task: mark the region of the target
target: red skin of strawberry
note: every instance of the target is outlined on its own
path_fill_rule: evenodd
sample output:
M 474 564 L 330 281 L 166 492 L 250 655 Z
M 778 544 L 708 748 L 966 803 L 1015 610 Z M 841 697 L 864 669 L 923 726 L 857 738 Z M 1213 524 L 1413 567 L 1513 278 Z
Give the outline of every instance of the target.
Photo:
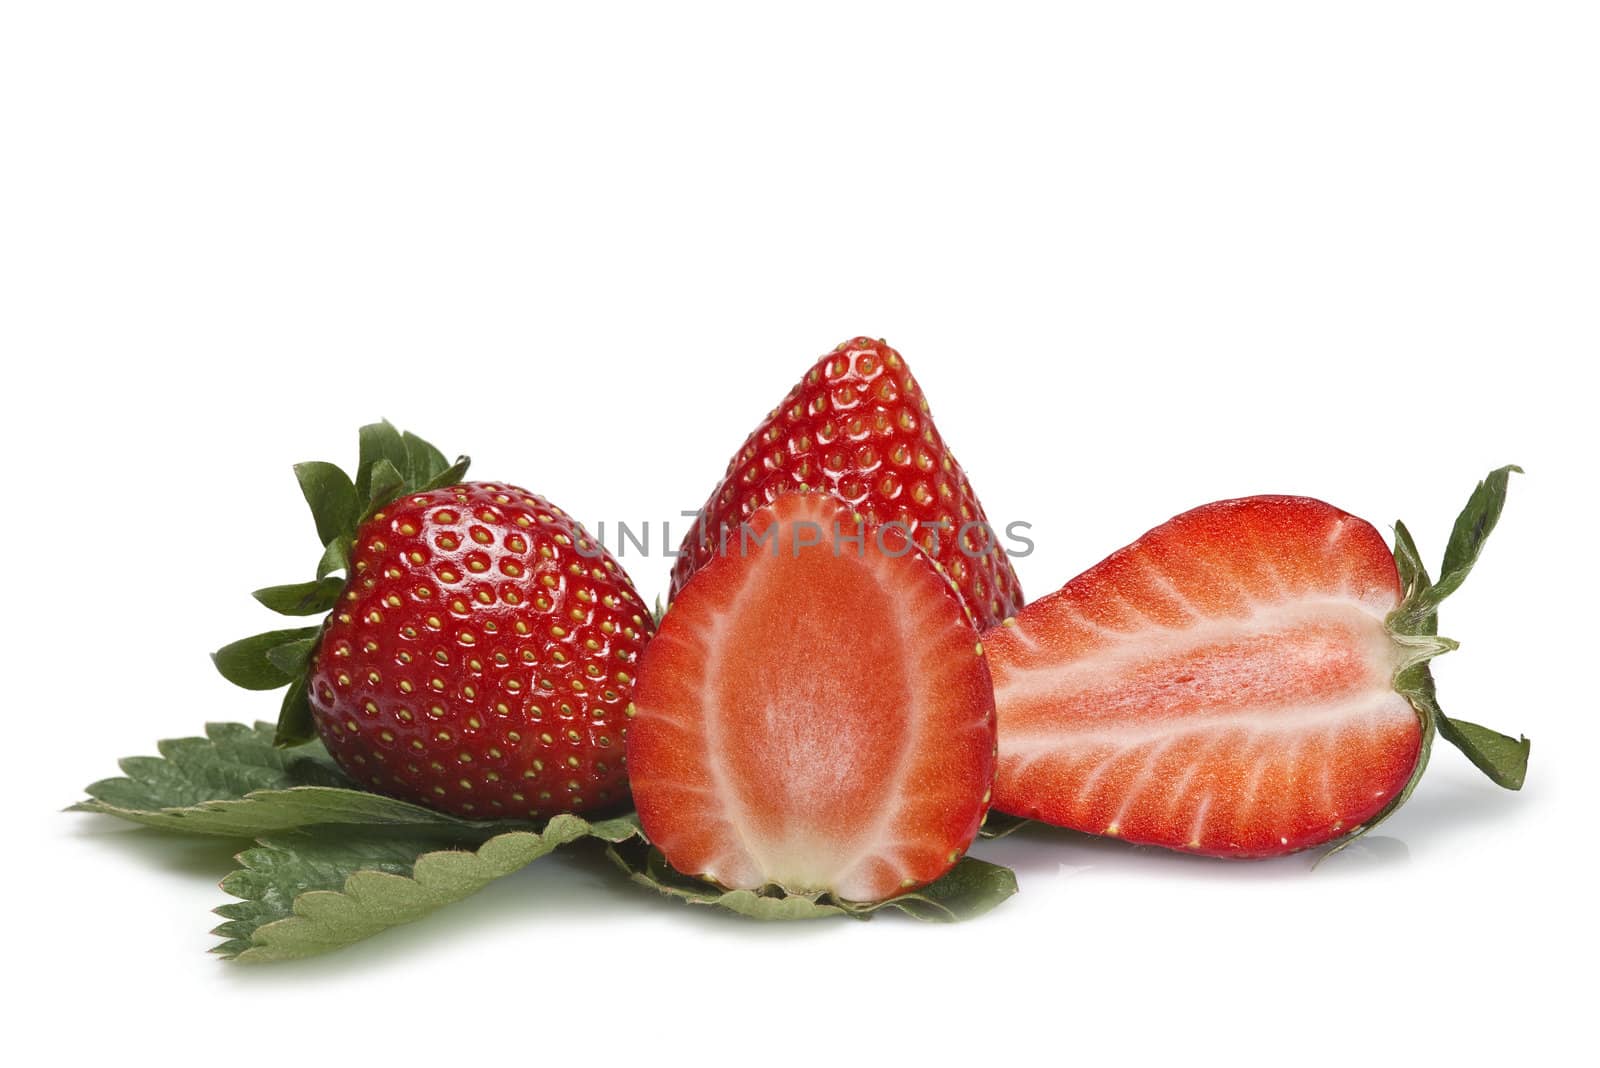
M 1097 834 L 1213 856 L 1264 857 L 1328 843 L 1369 822 L 1401 794 L 1417 769 L 1423 735 L 1418 713 L 1392 686 L 1404 653 L 1385 625 L 1403 596 L 1395 561 L 1381 534 L 1368 523 L 1320 501 L 1299 497 L 1263 496 L 1205 504 L 1151 531 L 984 636 L 995 680 L 1000 747 L 994 805 L 1003 811 Z
M 629 746 L 630 773 L 642 827 L 674 868 L 736 890 L 776 885 L 794 893 L 827 893 L 844 902 L 876 902 L 935 880 L 953 865 L 974 839 L 988 807 L 994 764 L 993 692 L 982 649 L 957 592 L 914 549 L 887 536 L 883 552 L 869 532 L 862 547 L 831 539 L 835 521 L 847 535 L 856 530 L 849 508 L 821 493 L 787 494 L 757 513 L 751 526 L 757 535 L 775 531 L 776 553 L 758 548 L 713 560 L 683 592 L 644 655 Z M 809 521 L 824 535 L 795 553 L 791 534 Z
M 469 818 L 543 818 L 562 812 L 598 813 L 623 809 L 628 803 L 624 743 L 636 661 L 653 632 L 652 620 L 620 566 L 575 521 L 543 498 L 507 484 L 470 483 L 400 498 L 360 527 L 351 556 L 351 578 L 324 630 L 309 678 L 312 709 L 318 732 L 339 765 L 367 788 Z
M 700 519 L 683 542 L 673 573 L 671 596 L 675 598 L 695 573 L 719 554 L 723 529 L 730 531 L 729 544 L 737 544 L 739 526 L 784 492 L 824 491 L 848 503 L 871 524 L 898 523 L 913 531 L 916 544 L 948 573 L 980 627 L 992 626 L 1019 610 L 1023 602 L 1019 582 L 1002 546 L 1001 531 L 984 532 L 988 520 L 963 471 L 934 426 L 925 397 L 900 354 L 881 341 L 858 336 L 823 356 L 745 441 L 702 510 Z

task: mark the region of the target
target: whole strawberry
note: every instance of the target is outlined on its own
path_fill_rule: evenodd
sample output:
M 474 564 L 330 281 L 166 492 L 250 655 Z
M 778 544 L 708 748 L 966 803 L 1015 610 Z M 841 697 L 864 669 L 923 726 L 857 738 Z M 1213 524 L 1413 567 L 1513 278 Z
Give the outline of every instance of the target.
M 737 451 L 683 544 L 673 573 L 672 596 L 683 589 L 697 570 L 739 544 L 740 526 L 783 493 L 821 491 L 845 502 L 872 525 L 898 524 L 953 583 L 980 627 L 993 626 L 1021 610 L 1023 600 L 1018 580 L 1001 542 L 1001 531 L 993 530 L 965 474 L 933 424 L 927 401 L 899 353 L 882 341 L 858 336 L 822 356 Z
M 636 660 L 654 630 L 651 616 L 618 563 L 571 518 L 540 495 L 502 483 L 460 483 L 466 460 L 449 467 L 436 449 L 385 424 L 362 428 L 362 464 L 353 483 L 331 464 L 302 464 L 296 470 L 326 544 L 317 582 L 257 591 L 258 600 L 285 614 L 331 613 L 322 627 L 266 634 L 227 646 L 214 657 L 223 675 L 250 689 L 289 684 L 279 724 L 279 744 L 295 744 L 317 732 L 343 770 L 366 787 L 468 818 L 544 818 L 564 811 L 592 813 L 625 807 L 628 795 L 623 744 Z M 327 577 L 342 568 L 349 579 Z

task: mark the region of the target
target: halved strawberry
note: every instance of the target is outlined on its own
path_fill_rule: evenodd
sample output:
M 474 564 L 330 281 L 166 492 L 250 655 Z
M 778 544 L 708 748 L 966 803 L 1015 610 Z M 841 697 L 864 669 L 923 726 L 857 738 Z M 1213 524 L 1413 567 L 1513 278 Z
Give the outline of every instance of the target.
M 827 894 L 843 902 L 875 902 L 932 881 L 954 865 L 975 837 L 989 804 L 995 752 L 992 687 L 983 650 L 956 592 L 898 532 L 861 527 L 851 510 L 823 494 L 786 494 L 752 515 L 749 540 L 704 567 L 680 593 L 641 660 L 627 745 L 630 781 L 644 830 L 674 868 L 734 890 L 776 886 L 795 894 Z
M 697 570 L 721 554 L 727 538 L 738 539 L 739 525 L 783 493 L 821 491 L 847 503 L 870 524 L 898 524 L 953 582 L 981 628 L 994 625 L 1018 610 L 1024 602 L 1014 569 L 965 474 L 934 425 L 927 400 L 901 355 L 882 341 L 857 336 L 820 358 L 752 433 L 732 459 L 683 543 L 674 568 L 671 597 L 675 597 Z
M 1265 495 L 1203 505 L 1156 528 L 986 635 L 995 683 L 1000 749 L 994 804 L 1002 811 L 1130 841 L 1217 856 L 1267 856 L 1315 846 L 1368 829 L 1402 802 L 1422 772 L 1436 727 L 1500 785 L 1520 788 L 1529 744 L 1441 714 L 1425 662 L 1456 644 L 1435 636 L 1437 603 L 1461 584 L 1500 513 L 1510 470 L 1503 467 L 1481 483 L 1456 523 L 1438 586 L 1432 584 L 1402 523 L 1393 555 L 1372 525 L 1319 500 Z

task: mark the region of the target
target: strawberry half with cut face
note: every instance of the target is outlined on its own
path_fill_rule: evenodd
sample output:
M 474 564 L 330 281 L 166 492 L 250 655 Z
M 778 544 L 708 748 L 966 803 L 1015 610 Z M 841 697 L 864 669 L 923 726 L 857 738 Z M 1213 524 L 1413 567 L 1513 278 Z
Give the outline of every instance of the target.
M 871 525 L 900 524 L 929 558 L 948 574 L 981 627 L 992 626 L 1016 612 L 1023 603 L 1019 582 L 1001 543 L 1001 532 L 993 530 L 966 476 L 934 426 L 926 399 L 899 353 L 882 342 L 858 336 L 823 356 L 747 439 L 734 457 L 683 543 L 673 573 L 671 597 L 675 598 L 698 570 L 720 555 L 727 541 L 738 541 L 739 527 L 782 493 L 824 491 L 847 503 Z
M 1423 771 L 1436 729 L 1503 787 L 1521 788 L 1529 744 L 1445 715 L 1438 707 L 1426 661 L 1456 645 L 1437 636 L 1437 607 L 1464 580 L 1500 514 L 1512 466 L 1489 474 L 1456 522 L 1438 584 L 1432 584 L 1404 524 L 1397 524 L 1394 553 L 1370 524 L 1318 500 L 1265 495 L 1204 505 L 1162 524 L 984 636 L 995 681 L 1000 750 L 994 804 L 1002 811 L 1096 834 L 1213 856 L 1263 857 L 1312 847 L 1365 831 L 1402 803 Z
M 331 614 L 322 627 L 270 633 L 227 646 L 214 657 L 224 676 L 253 689 L 289 685 L 279 724 L 279 744 L 304 742 L 315 729 L 341 768 L 367 788 L 468 818 L 545 818 L 561 812 L 595 813 L 627 807 L 624 737 L 636 661 L 655 628 L 622 567 L 572 519 L 544 498 L 505 483 L 460 483 L 466 460 L 451 467 L 427 444 L 380 424 L 362 429 L 363 461 L 354 483 L 330 464 L 302 464 L 296 469 L 326 544 L 317 582 L 256 592 L 262 603 L 288 614 Z M 347 569 L 348 580 L 329 575 Z
M 826 495 L 789 493 L 754 512 L 749 529 L 754 541 L 710 562 L 678 596 L 642 659 L 627 750 L 634 797 L 645 832 L 675 869 L 735 890 L 778 886 L 791 894 L 828 896 L 843 902 L 874 903 L 933 881 L 954 865 L 972 842 L 988 808 L 994 763 L 993 692 L 982 648 L 956 591 L 896 532 L 859 528 L 851 510 Z

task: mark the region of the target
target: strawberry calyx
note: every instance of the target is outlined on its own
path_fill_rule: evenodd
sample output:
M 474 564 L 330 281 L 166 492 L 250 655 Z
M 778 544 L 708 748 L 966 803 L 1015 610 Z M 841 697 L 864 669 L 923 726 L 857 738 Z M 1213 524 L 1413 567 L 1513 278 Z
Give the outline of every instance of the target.
M 1436 582 L 1431 578 L 1413 538 L 1403 522 L 1396 521 L 1394 555 L 1402 586 L 1402 603 L 1387 616 L 1386 626 L 1398 652 L 1393 688 L 1410 702 L 1421 722 L 1421 743 L 1417 762 L 1405 787 L 1374 817 L 1337 843 L 1335 851 L 1372 829 L 1407 800 L 1426 769 L 1435 733 L 1454 745 L 1495 784 L 1514 791 L 1523 786 L 1531 743 L 1525 736 L 1514 738 L 1477 724 L 1447 716 L 1440 707 L 1429 663 L 1433 658 L 1458 648 L 1458 642 L 1438 635 L 1438 606 L 1460 587 L 1476 563 L 1503 510 L 1510 474 L 1523 472 L 1519 466 L 1508 465 L 1490 472 L 1476 487 L 1453 526 Z
M 267 608 L 286 616 L 327 616 L 345 587 L 351 552 L 358 529 L 379 510 L 400 497 L 460 484 L 471 461 L 464 455 L 451 462 L 436 447 L 411 432 L 401 432 L 386 420 L 360 427 L 358 463 L 354 479 L 332 462 L 314 461 L 295 465 L 295 474 L 313 518 L 322 549 L 312 581 L 256 589 L 254 598 Z M 226 645 L 211 655 L 222 676 L 241 688 L 265 691 L 288 687 L 280 709 L 275 745 L 296 746 L 315 737 L 306 678 L 324 623 L 309 627 L 268 631 Z

